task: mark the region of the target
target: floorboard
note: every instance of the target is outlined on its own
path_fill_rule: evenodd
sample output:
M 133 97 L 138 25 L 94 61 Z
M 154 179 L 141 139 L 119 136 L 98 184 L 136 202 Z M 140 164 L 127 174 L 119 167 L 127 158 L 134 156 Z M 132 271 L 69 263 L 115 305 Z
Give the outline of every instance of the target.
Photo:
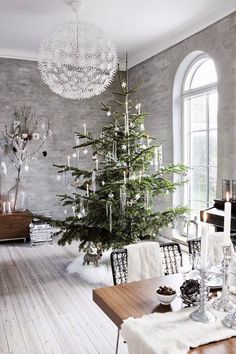
M 56 244 L 31 247 L 25 244 L 17 243 L 0 244 L 0 353 L 7 354 L 46 354 L 50 353 L 57 354 L 110 354 L 115 353 L 115 349 L 117 330 L 113 324 L 97 306 L 92 300 L 92 286 L 86 283 L 77 275 L 66 274 L 66 266 L 78 255 L 78 247 L 76 243 L 69 246 L 60 247 Z M 127 354 L 126 344 L 120 342 L 119 354 Z

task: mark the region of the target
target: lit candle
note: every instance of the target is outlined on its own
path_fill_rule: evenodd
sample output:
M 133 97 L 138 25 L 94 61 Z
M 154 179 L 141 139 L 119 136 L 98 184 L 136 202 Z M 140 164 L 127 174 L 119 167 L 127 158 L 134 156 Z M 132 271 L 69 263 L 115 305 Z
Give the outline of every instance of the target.
M 224 245 L 227 246 L 231 244 L 230 234 L 231 230 L 231 202 L 229 202 L 229 192 L 227 192 L 226 195 L 226 201 L 224 205 Z
M 74 206 L 72 206 L 72 208 L 73 216 L 76 217 L 76 215 L 75 211 L 76 207 Z
M 11 206 L 11 202 L 8 201 L 7 205 L 8 203 L 8 213 L 12 213 Z
M 67 166 L 70 167 L 70 156 L 67 156 Z
M 208 224 L 206 223 L 207 219 L 207 215 L 205 211 L 203 215 L 203 221 L 204 221 L 201 226 L 202 235 L 201 236 L 201 270 L 206 271 L 207 269 L 207 263 L 208 245 Z
M 87 133 L 86 126 L 85 122 L 83 125 L 84 129 L 84 135 L 88 134 Z
M 3 202 L 3 213 L 6 213 L 6 202 Z
M 86 187 L 86 196 L 89 197 L 89 184 L 87 182 Z
M 138 113 L 140 116 L 141 110 L 141 103 L 138 103 Z
M 148 134 L 147 137 L 147 146 L 150 147 L 150 139 Z

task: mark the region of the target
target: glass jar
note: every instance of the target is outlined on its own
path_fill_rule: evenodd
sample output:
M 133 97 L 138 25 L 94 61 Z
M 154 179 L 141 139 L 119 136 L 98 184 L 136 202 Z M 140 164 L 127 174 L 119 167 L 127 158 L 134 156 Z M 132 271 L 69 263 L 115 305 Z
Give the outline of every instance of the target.
M 8 192 L 8 201 L 10 202 L 12 211 L 24 211 L 26 208 L 26 197 L 27 195 L 26 190 L 22 185 L 19 178 L 16 178 L 16 183 Z

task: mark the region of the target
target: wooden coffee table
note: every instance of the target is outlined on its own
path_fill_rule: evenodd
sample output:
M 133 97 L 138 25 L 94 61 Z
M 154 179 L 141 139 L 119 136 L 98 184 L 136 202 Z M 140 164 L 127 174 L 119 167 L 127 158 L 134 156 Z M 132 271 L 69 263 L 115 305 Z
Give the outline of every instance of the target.
M 114 323 L 119 328 L 120 328 L 124 320 L 130 317 L 138 318 L 139 317 L 156 312 L 178 311 L 183 307 L 181 299 L 176 298 L 170 306 L 164 306 L 159 303 L 155 294 L 155 289 L 162 285 L 167 285 L 172 287 L 178 289 L 183 282 L 183 276 L 180 274 L 173 274 L 171 275 L 145 280 L 114 286 L 103 288 L 93 289 L 93 300 Z M 236 338 L 232 338 L 225 340 L 209 344 L 190 350 L 189 353 L 193 354 L 236 354 Z

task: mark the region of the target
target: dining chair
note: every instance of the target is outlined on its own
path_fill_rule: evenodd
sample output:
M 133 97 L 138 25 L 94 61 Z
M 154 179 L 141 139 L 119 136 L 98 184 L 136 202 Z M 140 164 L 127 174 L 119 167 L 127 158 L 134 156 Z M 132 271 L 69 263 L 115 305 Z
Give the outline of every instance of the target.
M 182 252 L 179 244 L 175 242 L 160 244 L 161 253 L 164 272 L 165 275 L 177 273 L 180 265 L 182 267 Z M 127 282 L 127 274 L 128 264 L 127 249 L 116 249 L 111 254 L 111 265 L 114 285 L 122 284 Z
M 176 273 L 178 272 L 179 266 L 182 266 L 182 252 L 179 244 L 174 242 L 161 244 L 160 245 L 164 274 L 166 275 Z M 110 256 L 111 260 L 111 264 L 113 280 L 114 285 L 117 285 L 127 283 L 128 265 L 128 258 L 127 249 L 125 248 L 123 249 L 118 249 L 113 251 Z M 116 347 L 115 353 L 117 354 L 118 352 L 119 343 L 120 329 L 118 329 Z
M 196 239 L 192 239 L 188 240 L 188 243 L 189 255 L 193 256 L 192 257 L 192 269 L 196 268 L 195 267 L 196 262 L 195 261 L 200 258 L 201 248 L 201 239 L 199 238 L 194 238 Z

